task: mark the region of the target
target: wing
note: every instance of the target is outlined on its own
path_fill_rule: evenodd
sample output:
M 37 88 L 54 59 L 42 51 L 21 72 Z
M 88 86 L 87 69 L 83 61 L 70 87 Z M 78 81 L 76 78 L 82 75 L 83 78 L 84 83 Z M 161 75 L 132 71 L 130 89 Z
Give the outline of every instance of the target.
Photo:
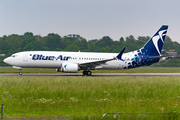
M 123 59 L 121 58 L 123 53 L 125 49 L 125 47 L 116 57 L 108 59 L 95 61 L 91 62 L 87 62 L 81 63 L 80 62 L 79 67 L 84 68 L 90 67 L 91 68 L 102 64 L 106 64 L 106 62 L 111 61 L 117 59 L 124 61 L 125 60 L 121 60 Z

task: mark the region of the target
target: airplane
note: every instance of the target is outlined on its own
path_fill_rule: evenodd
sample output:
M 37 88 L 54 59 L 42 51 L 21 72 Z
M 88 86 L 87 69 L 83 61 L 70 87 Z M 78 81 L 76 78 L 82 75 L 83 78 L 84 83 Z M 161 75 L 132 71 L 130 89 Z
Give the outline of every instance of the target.
M 148 66 L 154 63 L 159 62 L 160 59 L 165 57 L 161 55 L 161 51 L 163 46 L 167 31 L 168 27 L 168 25 L 162 25 L 160 28 L 153 36 L 141 49 L 126 53 L 124 53 L 125 48 L 119 53 L 111 53 L 89 52 L 72 52 L 50 51 L 28 51 L 20 52 L 13 54 L 9 57 L 5 58 L 3 61 L 7 64 L 11 65 L 14 69 L 15 68 L 20 70 L 19 75 L 22 75 L 22 68 L 52 68 L 56 69 L 57 72 L 70 72 L 75 73 L 79 71 L 79 70 L 83 70 L 83 75 L 89 76 L 93 73 L 89 70 L 118 70 L 134 68 L 142 66 Z

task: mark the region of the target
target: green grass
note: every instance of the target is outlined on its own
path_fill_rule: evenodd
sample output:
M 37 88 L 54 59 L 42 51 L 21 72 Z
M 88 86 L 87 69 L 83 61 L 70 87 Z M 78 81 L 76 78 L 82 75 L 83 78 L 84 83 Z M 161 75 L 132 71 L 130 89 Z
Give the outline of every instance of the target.
M 139 68 L 130 69 L 122 70 L 92 70 L 92 73 L 180 73 L 180 67 L 141 67 Z M 23 68 L 22 71 L 24 73 L 59 73 L 54 69 L 46 69 L 30 68 Z M 0 73 L 19 73 L 19 70 L 17 69 L 15 69 L 11 67 L 0 67 Z M 82 69 L 81 71 L 78 72 L 81 73 L 82 73 Z M 60 71 L 59 74 L 61 73 Z
M 26 77 L 22 76 L 16 77 L 4 77 L 0 76 L 0 104 L 5 104 L 5 117 L 12 116 L 16 117 L 21 116 L 101 116 L 105 113 L 147 113 L 159 114 L 164 113 L 169 113 L 173 116 L 175 112 L 176 113 L 180 112 L 180 77 L 88 77 L 84 76 L 76 77 Z

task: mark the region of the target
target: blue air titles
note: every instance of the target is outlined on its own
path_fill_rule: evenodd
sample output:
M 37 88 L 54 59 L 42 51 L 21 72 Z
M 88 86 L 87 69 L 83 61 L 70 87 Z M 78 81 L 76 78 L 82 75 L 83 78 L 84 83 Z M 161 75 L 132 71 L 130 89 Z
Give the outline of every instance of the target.
M 70 58 L 72 57 L 69 56 L 64 56 L 64 57 L 61 55 L 60 54 L 57 58 L 54 56 L 45 56 L 37 54 L 34 54 L 32 58 L 32 60 L 53 60 L 51 61 L 55 60 L 59 60 L 66 61 Z

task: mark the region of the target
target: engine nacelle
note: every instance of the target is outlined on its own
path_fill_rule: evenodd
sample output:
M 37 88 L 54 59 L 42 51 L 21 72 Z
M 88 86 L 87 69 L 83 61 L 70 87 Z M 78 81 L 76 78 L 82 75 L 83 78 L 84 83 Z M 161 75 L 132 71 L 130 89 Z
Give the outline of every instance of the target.
M 78 72 L 79 66 L 78 68 L 78 64 L 66 62 L 64 63 L 62 63 L 61 68 L 56 69 L 57 72 Z

